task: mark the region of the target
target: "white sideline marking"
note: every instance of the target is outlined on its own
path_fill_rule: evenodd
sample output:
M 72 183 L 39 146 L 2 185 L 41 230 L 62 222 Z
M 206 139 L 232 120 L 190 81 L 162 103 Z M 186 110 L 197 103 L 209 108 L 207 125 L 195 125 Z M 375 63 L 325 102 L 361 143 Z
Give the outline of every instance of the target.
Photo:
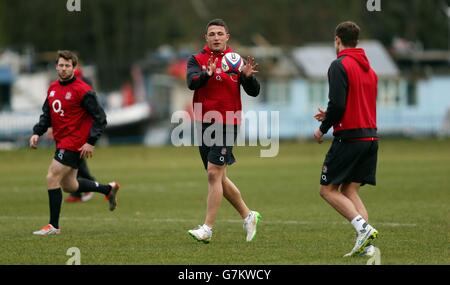
M 191 219 L 153 218 L 140 217 L 138 218 L 103 218 L 96 216 L 98 217 L 61 217 L 61 220 L 89 221 L 103 221 L 108 222 L 112 221 L 129 222 L 137 222 L 160 223 L 198 223 L 198 220 Z M 335 225 L 342 224 L 348 224 L 348 222 L 338 222 L 316 221 L 296 221 L 292 220 L 288 221 L 276 220 L 262 220 L 261 222 L 264 224 L 277 225 L 301 225 L 324 224 L 331 224 Z M 30 217 L 26 216 L 0 216 L 0 220 L 48 220 L 48 216 L 34 216 Z M 406 223 L 378 222 L 372 223 L 377 226 L 392 227 L 416 227 L 418 224 Z M 225 220 L 218 220 L 217 223 L 242 223 L 242 220 L 227 219 Z

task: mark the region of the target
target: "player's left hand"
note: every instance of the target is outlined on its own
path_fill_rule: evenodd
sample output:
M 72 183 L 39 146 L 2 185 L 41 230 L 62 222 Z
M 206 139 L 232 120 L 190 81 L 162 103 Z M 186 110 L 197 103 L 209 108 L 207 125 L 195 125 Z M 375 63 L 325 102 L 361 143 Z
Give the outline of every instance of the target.
M 323 134 L 319 128 L 315 130 L 314 135 L 315 140 L 320 144 L 324 143 L 323 142 Z
M 87 143 L 85 143 L 82 147 L 78 149 L 80 152 L 80 158 L 86 159 L 87 158 L 91 158 L 93 156 L 94 148 L 95 148 L 94 146 Z
M 248 56 L 245 64 L 242 69 L 242 74 L 246 77 L 250 77 L 258 72 L 256 69 L 258 65 L 253 57 Z

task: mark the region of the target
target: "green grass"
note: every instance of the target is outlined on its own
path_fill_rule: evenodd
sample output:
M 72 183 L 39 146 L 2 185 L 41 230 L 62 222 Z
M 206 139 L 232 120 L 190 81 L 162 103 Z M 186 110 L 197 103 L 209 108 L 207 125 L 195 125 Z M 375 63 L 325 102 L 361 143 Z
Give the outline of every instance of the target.
M 229 168 L 228 175 L 239 187 L 248 205 L 263 215 L 255 242 L 247 244 L 240 217 L 224 199 L 217 221 L 212 242 L 206 245 L 193 241 L 186 231 L 202 223 L 206 206 L 207 180 L 196 148 L 148 148 L 136 146 L 97 148 L 94 159 L 89 161 L 90 169 L 99 181 L 108 182 L 116 178 L 123 186 L 119 196 L 119 206 L 115 212 L 109 212 L 107 204 L 99 194 L 87 203 L 63 204 L 61 224 L 62 234 L 58 236 L 38 237 L 30 234 L 48 222 L 48 202 L 45 179 L 47 168 L 53 153 L 51 149 L 6 151 L 0 152 L 0 264 L 64 264 L 69 257 L 65 254 L 69 247 L 78 247 L 81 251 L 81 264 L 366 264 L 365 258 L 343 259 L 342 256 L 354 246 L 354 229 L 319 197 L 318 192 L 319 175 L 324 156 L 329 146 L 329 142 L 321 146 L 307 142 L 282 144 L 277 158 L 259 158 L 259 148 L 238 147 L 235 151 L 238 163 Z M 363 187 L 362 196 L 369 211 L 370 221 L 381 233 L 376 245 L 381 249 L 381 264 L 450 264 L 449 248 L 450 240 L 450 140 L 425 140 L 421 141 L 401 140 L 380 141 L 378 172 L 378 187 Z

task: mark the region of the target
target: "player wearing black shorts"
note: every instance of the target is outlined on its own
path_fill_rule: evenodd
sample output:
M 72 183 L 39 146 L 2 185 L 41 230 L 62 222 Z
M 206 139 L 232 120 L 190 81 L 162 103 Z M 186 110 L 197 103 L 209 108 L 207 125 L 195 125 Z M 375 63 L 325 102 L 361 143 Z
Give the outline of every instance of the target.
M 323 166 L 320 182 L 321 185 L 339 185 L 344 184 L 357 183 L 363 186 L 367 184 L 376 185 L 376 171 L 378 147 L 378 138 L 371 138 L 367 140 L 355 139 L 347 139 L 335 138 L 329 151 L 326 156 Z
M 48 224 L 37 231 L 33 231 L 33 235 L 53 235 L 60 234 L 59 222 L 62 199 L 62 190 L 66 192 L 96 192 L 104 194 L 108 198 L 110 211 L 114 210 L 117 205 L 117 193 L 120 185 L 114 181 L 106 185 L 80 178 L 77 179 L 77 173 L 82 159 L 92 157 L 96 143 L 103 131 L 107 123 L 105 113 L 99 104 L 95 93 L 91 87 L 74 75 L 74 70 L 78 61 L 77 57 L 72 51 L 59 51 L 56 60 L 56 68 L 58 79 L 50 84 L 39 121 L 33 128 L 33 134 L 30 138 L 29 143 L 31 148 L 37 148 L 40 136 L 46 132 L 50 126 L 53 130 L 53 135 L 56 145 L 56 151 L 47 173 L 47 184 L 50 213 L 50 220 Z
M 202 140 L 202 144 L 199 146 L 199 150 L 203 164 L 206 170 L 209 162 L 221 166 L 234 164 L 236 160 L 233 154 L 233 146 L 236 140 L 238 133 L 238 125 L 229 126 L 223 125 L 218 128 L 221 132 L 222 136 L 220 137 L 215 134 L 215 132 L 212 133 L 212 138 L 211 142 L 206 141 Z M 212 123 L 202 123 L 197 125 L 197 130 L 201 130 L 201 138 L 205 137 L 205 132 L 208 128 L 212 127 Z
M 194 116 L 199 125 L 197 130 L 201 130 L 202 143 L 199 148 L 202 161 L 207 173 L 208 185 L 207 211 L 203 226 L 187 231 L 195 240 L 208 243 L 212 236 L 213 228 L 223 195 L 230 202 L 244 220 L 244 228 L 247 232 L 246 240 L 251 241 L 255 237 L 257 225 L 261 217 L 259 213 L 249 209 L 242 198 L 240 191 L 228 177 L 226 172 L 227 166 L 236 162 L 232 152 L 233 144 L 237 134 L 237 129 L 240 123 L 240 116 L 229 118 L 229 113 L 236 114 L 242 112 L 240 88 L 243 87 L 247 94 L 254 96 L 259 95 L 260 86 L 255 76 L 257 63 L 250 56 L 240 72 L 227 73 L 221 66 L 222 58 L 228 54 L 234 52 L 227 44 L 230 36 L 228 27 L 222 19 L 214 19 L 207 24 L 205 37 L 206 45 L 200 52 L 190 57 L 188 61 L 187 78 L 189 89 L 194 90 Z M 214 121 L 208 119 L 207 114 L 213 112 L 219 115 Z M 195 114 L 196 106 L 202 109 L 201 114 Z M 209 135 L 210 127 L 216 130 L 213 135 Z
M 68 197 L 65 200 L 66 203 L 70 203 L 83 202 L 89 201 L 93 196 L 93 192 L 87 192 L 81 193 L 77 191 L 78 192 L 75 192 L 69 193 Z M 87 163 L 85 159 L 81 159 L 81 160 L 78 164 L 77 162 L 78 167 L 77 178 L 87 179 L 88 180 L 95 181 L 95 179 L 90 172 Z M 47 131 L 47 137 L 50 139 L 54 139 L 53 134 L 53 130 L 54 129 L 50 128 Z M 58 149 L 55 153 L 55 158 L 56 160 L 60 159 L 57 157 Z M 75 76 L 77 76 L 76 74 L 75 72 Z M 82 80 L 86 82 L 84 79 Z
M 360 29 L 354 22 L 344 22 L 337 26 L 335 36 L 335 43 L 337 58 L 331 65 L 328 72 L 329 86 L 329 99 L 327 111 L 320 110 L 314 117 L 322 124 L 314 133 L 314 137 L 319 143 L 323 143 L 323 136 L 333 127 L 334 140 L 326 156 L 322 169 L 320 180 L 320 195 L 353 225 L 357 234 L 356 241 L 352 251 L 344 256 L 373 255 L 375 250 L 371 242 L 378 237 L 378 231 L 369 224 L 367 210 L 358 193 L 360 186 L 367 184 L 376 185 L 376 173 L 378 142 L 376 118 L 377 76 L 371 67 L 364 50 L 357 47 Z

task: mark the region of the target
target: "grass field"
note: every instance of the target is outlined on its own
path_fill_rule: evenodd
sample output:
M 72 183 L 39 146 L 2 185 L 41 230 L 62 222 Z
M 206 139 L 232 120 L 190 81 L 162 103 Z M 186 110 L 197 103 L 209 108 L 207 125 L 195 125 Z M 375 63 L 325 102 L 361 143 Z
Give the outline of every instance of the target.
M 263 215 L 255 242 L 246 243 L 241 218 L 224 199 L 217 221 L 212 242 L 208 245 L 197 243 L 188 236 L 187 230 L 203 222 L 206 205 L 206 177 L 196 148 L 146 148 L 137 146 L 97 148 L 94 159 L 88 163 L 97 180 L 107 182 L 116 179 L 124 186 L 119 195 L 119 206 L 115 212 L 109 212 L 107 204 L 99 194 L 87 203 L 63 204 L 61 224 L 62 234 L 58 236 L 38 237 L 30 234 L 48 222 L 48 201 L 45 176 L 53 151 L 48 149 L 0 152 L 0 264 L 65 264 L 68 258 L 65 251 L 72 246 L 81 249 L 81 264 L 314 264 L 365 264 L 368 260 L 363 258 L 345 259 L 341 257 L 354 246 L 354 229 L 318 196 L 318 184 L 321 164 L 330 142 L 321 146 L 308 142 L 282 144 L 278 158 L 259 158 L 259 149 L 239 147 L 235 151 L 238 163 L 229 169 L 229 177 L 237 184 L 249 206 Z M 369 211 L 370 221 L 381 233 L 375 245 L 381 249 L 381 264 L 450 264 L 450 140 L 387 140 L 379 142 L 378 187 L 365 187 L 362 196 Z

